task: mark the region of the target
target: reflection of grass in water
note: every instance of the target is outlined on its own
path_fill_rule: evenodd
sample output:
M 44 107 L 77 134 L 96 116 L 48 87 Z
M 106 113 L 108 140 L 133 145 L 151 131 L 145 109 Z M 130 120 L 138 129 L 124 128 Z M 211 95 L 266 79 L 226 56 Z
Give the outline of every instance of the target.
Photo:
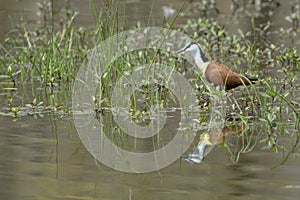
M 225 109 L 230 116 L 226 121 L 233 120 L 244 123 L 245 129 L 238 136 L 242 147 L 230 152 L 238 158 L 241 153 L 249 152 L 258 144 L 274 152 L 283 151 L 289 156 L 297 152 L 300 128 L 299 103 L 299 96 L 300 86 L 298 78 L 300 56 L 296 49 L 283 47 L 279 43 L 291 43 L 294 39 L 293 34 L 298 36 L 297 26 L 290 30 L 269 31 L 272 25 L 268 23 L 264 26 L 256 26 L 252 17 L 252 28 L 249 32 L 230 35 L 223 26 L 214 21 L 201 18 L 189 20 L 185 25 L 180 26 L 178 30 L 188 34 L 201 44 L 208 54 L 218 61 L 235 68 L 242 65 L 247 66 L 246 73 L 254 75 L 260 79 L 256 85 L 248 87 L 242 87 L 230 92 Z M 78 13 L 67 6 L 59 26 L 55 26 L 53 9 L 51 4 L 40 4 L 41 20 L 40 26 L 31 31 L 24 22 L 8 35 L 1 46 L 0 69 L 0 74 L 10 77 L 15 73 L 21 71 L 17 76 L 17 84 L 22 92 L 22 105 L 14 105 L 15 95 L 11 91 L 8 96 L 5 91 L 1 90 L 0 95 L 8 98 L 12 108 L 24 108 L 27 103 L 23 101 L 30 96 L 36 97 L 36 102 L 42 102 L 54 110 L 60 105 L 64 105 L 66 114 L 70 111 L 69 104 L 70 89 L 78 68 L 86 56 L 91 45 L 96 44 L 117 33 L 125 27 L 125 21 L 119 22 L 120 6 L 107 4 L 100 17 L 95 3 L 93 7 L 96 21 L 96 25 L 91 30 L 81 27 L 74 26 L 74 21 Z M 107 67 L 107 71 L 99 77 L 99 83 L 98 92 L 95 96 L 95 109 L 100 110 L 110 106 L 110 91 L 118 78 L 136 68 L 137 64 L 150 63 L 161 63 L 185 73 L 192 83 L 203 91 L 205 87 L 195 74 L 194 68 L 187 68 L 182 60 L 177 60 L 168 53 L 156 50 L 152 51 L 137 51 L 125 55 Z M 161 106 L 175 98 L 169 96 L 166 99 L 164 91 L 150 86 L 149 91 L 149 99 L 140 104 L 144 100 L 140 99 L 147 88 L 142 88 L 132 96 L 131 114 L 134 120 L 142 121 L 149 107 L 156 105 Z M 268 40 L 268 36 L 275 33 L 282 39 L 278 44 L 272 43 Z M 31 95 L 24 88 L 29 81 L 33 87 Z M 285 138 L 289 138 L 291 145 L 286 145 L 279 142 Z M 206 102 L 205 93 L 199 93 L 199 98 Z M 41 86 L 46 92 L 37 93 L 36 88 Z M 173 27 L 173 22 L 169 24 L 165 21 L 163 27 Z M 199 118 L 198 123 L 202 123 L 207 119 Z M 119 132 L 114 126 L 109 129 Z M 299 19 L 291 18 L 293 23 Z M 146 120 L 144 125 L 150 122 Z M 277 73 L 271 74 L 274 70 Z M 6 103 L 1 100 L 1 104 Z
M 137 152 L 150 152 L 154 150 L 159 149 L 166 145 L 175 135 L 177 131 L 180 117 L 180 110 L 167 109 L 167 120 L 166 124 L 159 133 L 152 137 L 146 138 L 138 138 L 138 132 L 136 137 L 130 136 L 120 128 L 118 126 L 115 122 L 111 110 L 107 109 L 99 116 L 98 119 L 103 128 L 103 133 L 105 133 L 108 138 L 115 144 L 125 150 Z M 148 118 L 146 117 L 144 118 L 141 116 L 137 119 L 138 116 L 130 116 L 130 114 L 126 120 L 129 120 L 142 126 L 147 126 L 147 122 Z

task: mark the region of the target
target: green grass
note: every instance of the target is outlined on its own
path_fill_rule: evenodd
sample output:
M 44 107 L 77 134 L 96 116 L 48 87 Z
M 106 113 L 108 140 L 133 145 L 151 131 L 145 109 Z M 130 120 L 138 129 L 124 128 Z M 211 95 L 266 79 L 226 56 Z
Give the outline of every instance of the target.
M 170 23 L 165 19 L 161 26 L 178 30 L 188 35 L 201 44 L 203 48 L 212 59 L 230 66 L 235 70 L 259 79 L 258 84 L 248 87 L 242 87 L 232 91 L 227 96 L 225 111 L 229 117 L 223 120 L 229 126 L 239 122 L 243 124 L 244 130 L 236 135 L 240 148 L 232 149 L 226 145 L 234 160 L 238 160 L 241 154 L 249 152 L 256 146 L 276 152 L 284 152 L 284 161 L 290 156 L 298 154 L 300 125 L 300 101 L 299 97 L 300 87 L 299 75 L 300 65 L 300 56 L 297 48 L 281 45 L 291 43 L 299 32 L 296 21 L 299 20 L 296 14 L 289 18 L 292 24 L 291 29 L 275 31 L 271 29 L 273 25 L 269 23 L 257 26 L 252 16 L 252 30 L 245 33 L 241 31 L 235 34 L 229 34 L 222 25 L 213 20 L 205 18 L 190 19 L 184 24 L 174 28 L 174 21 L 178 15 Z M 126 26 L 126 20 L 120 21 L 120 7 L 119 3 L 112 5 L 107 0 L 106 7 L 99 12 L 94 1 L 93 8 L 96 21 L 94 27 L 77 27 L 74 23 L 78 14 L 74 9 L 67 7 L 65 13 L 60 19 L 60 24 L 54 21 L 54 14 L 51 1 L 45 1 L 40 4 L 41 19 L 39 28 L 29 29 L 24 21 L 7 35 L 0 44 L 0 86 L 1 104 L 5 109 L 0 110 L 2 116 L 10 116 L 14 119 L 24 116 L 41 116 L 50 112 L 63 116 L 69 116 L 71 112 L 70 102 L 71 88 L 78 69 L 86 57 L 90 48 L 109 37 L 130 28 Z M 111 89 L 119 78 L 142 64 L 159 63 L 169 66 L 173 70 L 177 70 L 186 76 L 196 89 L 200 91 L 207 91 L 197 71 L 182 60 L 167 52 L 155 50 L 129 52 L 107 67 L 107 71 L 99 77 L 98 92 L 95 96 L 95 108 L 102 116 L 104 111 L 109 111 L 111 99 Z M 171 107 L 179 101 L 171 92 L 157 85 L 145 84 L 132 95 L 131 108 L 128 113 L 130 120 L 147 125 L 151 106 L 165 107 Z M 197 120 L 199 124 L 207 122 L 209 113 L 209 106 L 203 106 L 204 115 Z M 207 104 L 206 95 L 212 97 L 210 92 L 199 92 L 199 99 L 203 104 Z M 112 129 L 120 135 L 119 141 L 128 141 L 113 124 L 108 129 Z M 276 34 L 280 39 L 277 43 L 273 43 L 268 39 L 271 34 Z M 21 101 L 17 98 L 13 89 L 14 81 L 21 95 Z M 204 9 L 213 9 L 209 2 Z M 106 116 L 108 122 L 112 122 L 112 116 Z M 148 23 L 150 27 L 151 15 Z M 286 140 L 290 141 L 287 146 Z M 162 140 L 157 138 L 156 142 Z

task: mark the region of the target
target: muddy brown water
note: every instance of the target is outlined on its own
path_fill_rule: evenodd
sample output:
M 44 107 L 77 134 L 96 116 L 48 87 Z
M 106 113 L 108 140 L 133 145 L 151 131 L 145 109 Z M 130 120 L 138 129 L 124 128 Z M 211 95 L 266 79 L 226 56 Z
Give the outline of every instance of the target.
M 258 147 L 246 154 L 242 154 L 238 163 L 233 163 L 229 154 L 226 149 L 216 146 L 207 156 L 204 163 L 197 165 L 178 160 L 166 168 L 154 172 L 143 174 L 128 174 L 116 171 L 96 162 L 81 143 L 71 119 L 61 119 L 52 115 L 35 118 L 29 116 L 23 117 L 13 122 L 11 117 L 0 116 L 0 199 L 135 199 L 246 199 L 284 199 L 288 200 L 300 198 L 300 158 L 291 158 L 283 165 L 271 171 L 272 167 L 283 159 L 282 155 L 265 150 Z M 237 27 L 245 31 L 250 29 L 251 19 L 246 17 L 235 21 L 230 21 L 232 13 L 232 1 L 216 1 L 220 13 L 215 18 L 225 24 L 228 31 L 236 33 Z M 1 5 L 0 12 L 0 39 L 11 29 L 13 25 L 19 22 L 19 5 L 16 1 L 0 0 Z M 147 14 L 152 5 L 152 1 L 142 0 L 121 2 L 127 6 L 128 20 L 133 24 L 138 20 L 147 21 Z M 94 24 L 90 4 L 75 0 L 70 3 L 79 10 L 77 24 L 82 25 Z M 276 14 L 272 17 L 261 18 L 262 22 L 269 20 L 276 22 L 278 26 L 286 27 L 289 25 L 283 18 L 290 9 L 291 4 L 299 1 L 280 1 L 280 6 L 275 9 Z M 24 14 L 30 26 L 35 27 L 38 9 L 37 1 L 23 0 Z M 153 2 L 153 12 L 155 20 L 158 24 L 163 16 L 162 6 L 170 6 L 176 9 L 181 5 L 181 1 L 162 0 Z M 64 3 L 60 1 L 54 4 L 55 9 L 59 9 Z M 184 21 L 186 17 L 181 17 L 178 21 Z

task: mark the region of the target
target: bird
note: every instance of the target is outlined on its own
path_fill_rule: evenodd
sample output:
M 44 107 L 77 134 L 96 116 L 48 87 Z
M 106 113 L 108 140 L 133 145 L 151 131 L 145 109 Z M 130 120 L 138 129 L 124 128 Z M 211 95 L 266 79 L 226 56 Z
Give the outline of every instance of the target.
M 242 85 L 248 85 L 253 84 L 258 80 L 255 78 L 250 78 L 237 73 L 232 70 L 227 66 L 219 63 L 215 61 L 210 61 L 202 50 L 199 44 L 195 42 L 189 42 L 189 43 L 179 50 L 175 52 L 175 54 L 188 53 L 191 55 L 194 60 L 195 63 L 198 68 L 202 73 L 206 81 L 216 86 L 222 87 L 223 88 L 227 91 Z

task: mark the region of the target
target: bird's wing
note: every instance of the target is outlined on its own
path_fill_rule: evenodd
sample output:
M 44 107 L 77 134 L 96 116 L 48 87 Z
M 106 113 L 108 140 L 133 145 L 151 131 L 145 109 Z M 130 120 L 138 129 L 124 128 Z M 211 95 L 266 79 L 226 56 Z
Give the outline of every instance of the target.
M 207 81 L 214 84 L 214 85 L 218 85 L 223 87 L 225 83 L 225 89 L 228 90 L 239 86 L 245 84 L 245 85 L 249 85 L 251 83 L 245 78 L 238 74 L 233 71 L 228 67 L 222 64 L 215 62 L 211 62 L 208 66 L 205 75 L 205 77 Z

